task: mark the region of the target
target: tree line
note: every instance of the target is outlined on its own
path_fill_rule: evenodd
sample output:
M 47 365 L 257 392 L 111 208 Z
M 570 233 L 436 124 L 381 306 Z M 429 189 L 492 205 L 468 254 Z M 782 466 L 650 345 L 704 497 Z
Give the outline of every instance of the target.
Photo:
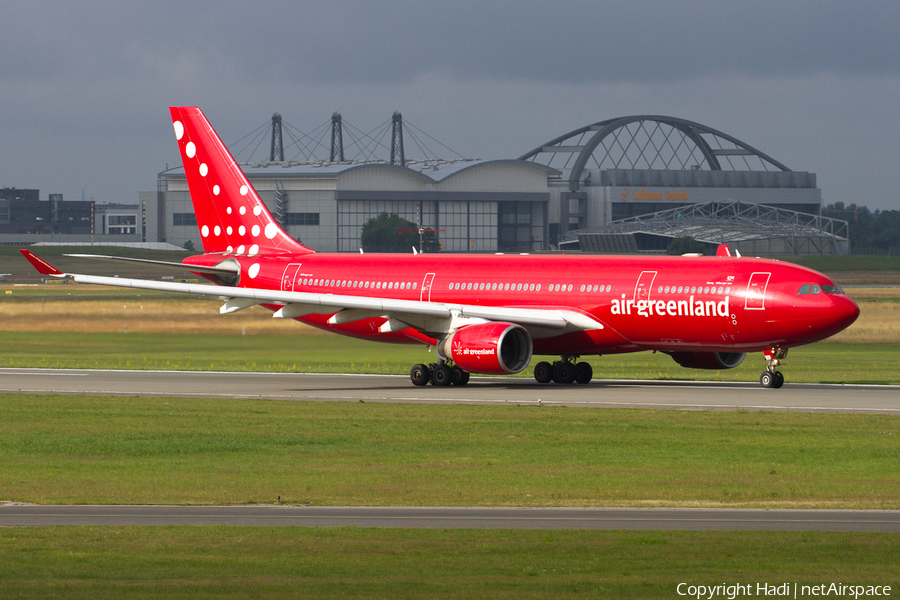
M 900 254 L 900 210 L 880 210 L 870 211 L 868 207 L 855 204 L 846 205 L 842 202 L 825 205 L 822 212 L 823 216 L 849 221 L 849 235 L 851 243 L 851 252 L 855 254 Z

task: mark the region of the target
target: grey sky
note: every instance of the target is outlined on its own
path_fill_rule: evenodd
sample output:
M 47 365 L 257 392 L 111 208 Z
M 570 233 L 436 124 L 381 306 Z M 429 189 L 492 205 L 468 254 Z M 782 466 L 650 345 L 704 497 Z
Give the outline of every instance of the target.
M 81 191 L 99 201 L 135 202 L 139 191 L 154 190 L 156 172 L 179 161 L 166 107 L 190 103 L 201 107 L 227 143 L 253 131 L 276 111 L 299 130 L 309 131 L 328 120 L 335 109 L 351 124 L 369 131 L 400 109 L 405 118 L 461 154 L 486 158 L 512 158 L 582 125 L 618 116 L 643 113 L 684 117 L 729 133 L 791 167 L 816 172 L 826 201 L 858 202 L 872 207 L 900 209 L 893 176 L 900 157 L 897 112 L 900 99 L 900 4 L 894 2 L 567 2 L 479 1 L 179 2 L 160 0 L 153 2 L 94 2 L 82 8 L 70 2 L 5 2 L 0 7 L 4 31 L 0 40 L 0 186 L 35 187 L 79 200 Z

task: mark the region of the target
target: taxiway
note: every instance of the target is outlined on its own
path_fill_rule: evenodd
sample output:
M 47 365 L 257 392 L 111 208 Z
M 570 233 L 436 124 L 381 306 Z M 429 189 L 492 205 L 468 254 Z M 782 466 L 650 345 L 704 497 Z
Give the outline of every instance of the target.
M 507 508 L 357 507 L 231 506 L 57 506 L 9 504 L 0 506 L 0 527 L 19 526 L 100 525 L 116 526 L 135 525 L 148 526 L 193 525 L 341 527 L 382 527 L 457 529 L 636 530 L 673 530 L 694 531 L 717 530 L 900 532 L 900 511 L 637 508 Z
M 461 387 L 412 386 L 407 376 L 291 373 L 261 373 L 52 369 L 8 369 L 0 369 L 0 393 L 111 395 L 133 395 L 167 397 L 247 398 L 304 401 L 349 401 L 410 403 L 529 404 L 656 409 L 871 413 L 876 414 L 900 414 L 900 396 L 893 386 L 805 384 L 788 383 L 779 390 L 763 389 L 756 383 L 739 383 L 667 381 L 596 380 L 586 385 L 538 384 L 531 379 L 513 378 L 473 377 L 469 385 Z

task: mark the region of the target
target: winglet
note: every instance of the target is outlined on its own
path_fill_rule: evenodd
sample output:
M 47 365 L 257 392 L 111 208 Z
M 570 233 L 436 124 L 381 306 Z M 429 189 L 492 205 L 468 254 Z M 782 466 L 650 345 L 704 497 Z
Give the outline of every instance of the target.
M 731 257 L 732 255 L 728 246 L 724 244 L 720 244 L 718 247 L 716 257 Z
M 64 276 L 65 274 L 45 261 L 26 249 L 19 249 L 22 254 L 40 274 L 45 275 L 60 276 Z

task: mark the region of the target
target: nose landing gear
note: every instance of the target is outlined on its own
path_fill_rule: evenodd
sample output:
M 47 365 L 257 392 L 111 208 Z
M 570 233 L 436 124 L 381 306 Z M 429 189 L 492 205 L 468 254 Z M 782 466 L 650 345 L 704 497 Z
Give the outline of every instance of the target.
M 788 350 L 783 348 L 775 347 L 764 351 L 764 355 L 767 361 L 767 367 L 760 377 L 760 385 L 765 388 L 771 388 L 776 389 L 781 388 L 784 384 L 784 375 L 775 368 L 782 364 L 782 360 L 786 358 Z

